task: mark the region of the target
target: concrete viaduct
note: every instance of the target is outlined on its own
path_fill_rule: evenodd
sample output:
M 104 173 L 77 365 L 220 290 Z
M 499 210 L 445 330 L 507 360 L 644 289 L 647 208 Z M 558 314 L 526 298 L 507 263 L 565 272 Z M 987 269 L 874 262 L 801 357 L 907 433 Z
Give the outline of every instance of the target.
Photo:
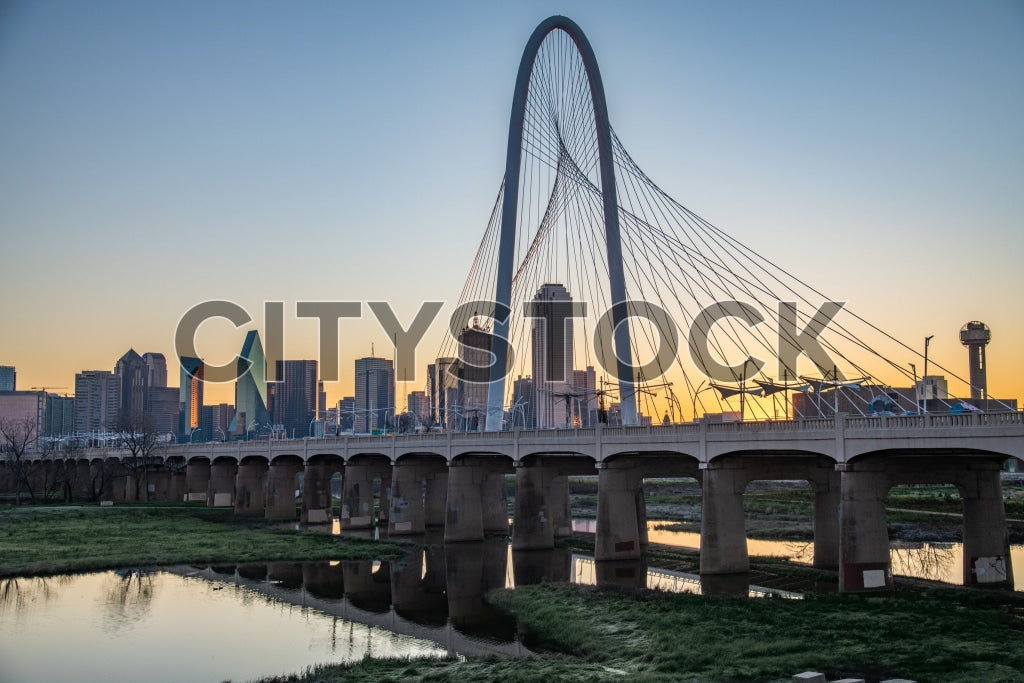
M 841 591 L 884 590 L 893 587 L 884 506 L 890 487 L 902 483 L 955 484 L 963 501 L 964 583 L 1003 586 L 1013 583 L 1000 475 L 1007 458 L 1024 459 L 1024 412 L 868 417 L 841 415 L 829 418 L 737 423 L 698 423 L 653 427 L 625 427 L 344 437 L 321 439 L 212 443 L 160 447 L 146 467 L 145 491 L 133 491 L 133 477 L 109 480 L 102 497 L 206 501 L 209 506 L 230 506 L 239 514 L 325 523 L 332 518 L 330 482 L 334 473 L 342 473 L 341 530 L 346 531 L 386 524 L 389 535 L 420 534 L 428 527 L 444 527 L 444 542 L 480 541 L 489 532 L 509 533 L 504 477 L 514 472 L 516 489 L 512 539 L 513 549 L 545 549 L 572 532 L 567 477 L 598 473 L 598 512 L 595 556 L 598 561 L 638 559 L 647 542 L 643 478 L 694 477 L 702 486 L 701 574 L 738 574 L 749 570 L 741 495 L 750 481 L 770 479 L 807 480 L 814 489 L 814 566 L 839 570 Z M 98 474 L 127 460 L 124 449 L 91 449 L 68 461 L 31 453 L 37 470 L 64 468 L 78 475 L 72 479 L 95 487 Z M 0 468 L 0 488 L 11 489 L 10 475 Z M 295 494 L 302 471 L 301 512 L 296 509 Z

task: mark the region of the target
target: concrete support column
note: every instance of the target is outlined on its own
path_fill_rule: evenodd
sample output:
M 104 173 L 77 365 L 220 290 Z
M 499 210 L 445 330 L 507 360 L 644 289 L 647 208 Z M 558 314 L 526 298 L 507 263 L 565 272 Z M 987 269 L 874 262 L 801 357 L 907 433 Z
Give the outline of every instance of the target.
M 120 499 L 115 496 L 114 500 L 135 501 L 144 502 L 148 500 L 148 496 L 145 473 L 133 469 L 129 469 L 124 479 L 124 487 L 115 489 L 118 494 L 123 490 L 123 495 Z
M 143 485 L 147 487 L 147 500 L 164 502 L 168 501 L 175 500 L 172 496 L 172 470 L 161 468 L 151 468 L 143 479 Z
M 421 534 L 425 532 L 424 473 L 422 465 L 409 463 L 395 465 L 392 470 L 391 497 L 391 512 L 388 522 L 389 535 L 412 534 Z
M 548 506 L 552 529 L 555 538 L 561 538 L 572 537 L 572 519 L 569 492 L 569 476 L 560 474 L 552 477 L 548 491 Z
M 221 461 L 210 464 L 209 484 L 207 494 L 207 505 L 211 507 L 232 507 L 235 481 L 238 466 L 235 461 Z
M 377 510 L 379 522 L 383 524 L 388 522 L 390 517 L 392 478 L 392 466 L 382 468 L 378 467 L 375 472 L 380 477 L 379 500 L 379 504 Z
M 554 528 L 548 508 L 548 495 L 550 491 L 551 474 L 549 469 L 542 466 L 527 467 L 520 463 L 516 468 L 516 491 L 513 518 L 513 529 L 512 546 L 513 550 L 529 550 L 550 549 L 554 548 Z
M 304 472 L 302 496 L 301 522 L 305 524 L 330 523 L 332 518 L 331 503 L 331 477 L 339 466 L 326 463 L 306 463 Z
M 185 474 L 185 486 L 184 501 L 199 501 L 206 502 L 209 485 L 211 467 L 208 462 L 200 460 L 187 462 Z
M 597 525 L 595 543 L 595 560 L 599 561 L 637 559 L 641 556 L 641 535 L 639 525 L 637 498 L 641 485 L 641 477 L 639 473 L 626 469 L 599 465 Z
M 831 470 L 826 481 L 815 484 L 814 523 L 814 549 L 813 566 L 820 569 L 837 570 L 839 566 L 840 551 L 839 536 L 839 504 L 841 496 L 841 478 L 839 472 Z
M 268 466 L 265 461 L 260 460 L 255 462 L 243 462 L 238 468 L 235 481 L 235 491 L 234 508 L 235 514 L 249 516 L 263 516 L 265 512 L 265 501 L 266 477 Z
M 963 573 L 965 585 L 972 585 L 1013 588 L 1013 577 L 1002 490 L 999 463 L 994 463 L 987 467 L 977 465 L 969 472 L 961 489 L 964 507 L 963 538 Z
M 446 518 L 447 502 L 448 474 L 447 468 L 429 472 L 425 478 L 426 487 L 425 492 L 425 526 L 430 527 L 439 527 L 444 526 Z
M 279 462 L 270 464 L 267 474 L 267 489 L 265 505 L 265 516 L 269 519 L 295 519 L 299 517 L 296 507 L 296 476 L 303 468 L 302 464 L 290 462 Z
M 506 479 L 504 473 L 491 471 L 483 480 L 481 484 L 481 506 L 483 528 L 485 532 L 491 532 L 509 534 L 509 523 Z
M 747 482 L 743 468 L 710 467 L 702 471 L 702 515 L 700 565 L 700 574 L 720 574 L 749 572 L 749 559 L 746 542 L 742 495 Z
M 449 465 L 448 476 L 447 507 L 444 542 L 483 541 L 484 531 L 481 486 L 488 473 L 481 465 L 468 462 L 454 462 Z
M 370 466 L 349 464 L 345 467 L 343 483 L 343 493 L 340 524 L 341 530 L 373 528 L 375 522 L 374 513 L 374 491 L 373 487 L 374 471 Z
M 109 485 L 105 480 L 105 472 L 104 463 L 99 460 L 95 460 L 89 463 L 88 485 L 89 491 L 88 498 L 91 500 L 110 500 L 109 492 L 106 490 Z
M 172 470 L 170 477 L 169 496 L 168 500 L 177 502 L 183 500 L 186 494 L 187 489 L 186 482 L 186 472 L 181 469 Z
M 72 497 L 76 500 L 90 500 L 93 494 L 91 483 L 91 469 L 90 465 L 87 461 L 81 460 L 74 464 L 74 472 Z
M 841 592 L 883 590 L 892 589 L 891 562 L 885 512 L 885 503 L 889 487 L 888 475 L 881 466 L 873 470 L 866 465 L 847 466 L 841 474 L 840 534 L 840 561 L 839 575 Z

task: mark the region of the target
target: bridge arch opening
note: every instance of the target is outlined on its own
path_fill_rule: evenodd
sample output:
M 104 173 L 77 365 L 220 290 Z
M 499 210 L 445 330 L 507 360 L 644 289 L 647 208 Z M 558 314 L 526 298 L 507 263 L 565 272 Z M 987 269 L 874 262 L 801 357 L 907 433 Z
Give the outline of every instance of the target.
M 887 451 L 864 454 L 851 461 L 843 474 L 842 513 L 850 518 L 841 520 L 844 547 L 839 579 L 845 590 L 891 589 L 893 575 L 907 575 L 950 583 L 988 587 L 1013 587 L 1015 582 L 1002 474 L 1006 459 L 1005 455 L 902 453 Z

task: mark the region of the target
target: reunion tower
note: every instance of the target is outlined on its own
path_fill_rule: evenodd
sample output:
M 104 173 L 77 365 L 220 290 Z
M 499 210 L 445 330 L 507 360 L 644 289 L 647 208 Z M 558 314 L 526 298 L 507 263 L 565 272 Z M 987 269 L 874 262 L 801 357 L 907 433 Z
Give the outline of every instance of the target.
M 970 377 L 971 400 L 987 399 L 987 387 L 985 353 L 985 348 L 991 339 L 991 331 L 983 322 L 973 321 L 965 324 L 960 333 L 960 342 L 968 348 Z

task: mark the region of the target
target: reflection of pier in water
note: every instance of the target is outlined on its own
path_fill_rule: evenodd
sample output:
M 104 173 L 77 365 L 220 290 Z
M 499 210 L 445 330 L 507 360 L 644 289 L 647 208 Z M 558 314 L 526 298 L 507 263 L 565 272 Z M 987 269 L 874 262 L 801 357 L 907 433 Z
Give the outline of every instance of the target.
M 652 589 L 673 592 L 767 596 L 800 597 L 797 593 L 749 585 L 747 575 L 705 577 L 649 567 L 644 560 L 597 563 L 590 557 L 573 554 L 570 549 L 511 551 L 506 539 L 475 543 L 432 545 L 389 561 L 277 562 L 202 567 L 174 566 L 166 571 L 185 576 L 232 584 L 282 603 L 310 608 L 339 619 L 433 642 L 451 654 L 513 656 L 531 653 L 521 644 L 514 617 L 486 601 L 487 592 L 497 589 L 545 582 L 572 583 L 630 590 Z
M 181 566 L 166 568 L 172 573 L 232 584 L 282 603 L 306 607 L 337 618 L 436 643 L 450 654 L 509 656 L 532 654 L 519 642 L 514 617 L 487 602 L 484 597 L 490 590 L 506 587 L 508 545 L 505 541 L 451 545 L 447 547 L 434 546 L 388 561 L 294 562 L 275 562 L 205 567 Z

